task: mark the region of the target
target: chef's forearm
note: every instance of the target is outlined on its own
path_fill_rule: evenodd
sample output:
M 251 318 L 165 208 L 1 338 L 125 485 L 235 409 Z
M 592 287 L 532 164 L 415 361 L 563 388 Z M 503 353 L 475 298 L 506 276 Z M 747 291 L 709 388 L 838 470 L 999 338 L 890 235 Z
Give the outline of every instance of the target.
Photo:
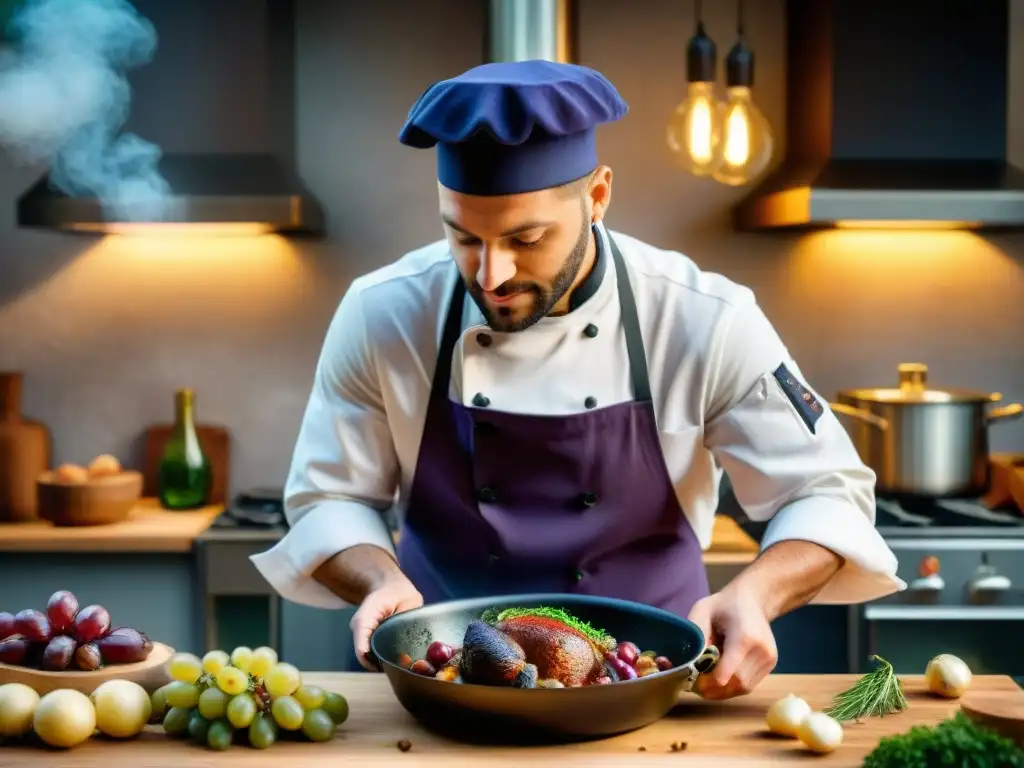
M 766 617 L 771 621 L 809 602 L 829 581 L 843 565 L 843 559 L 828 549 L 812 542 L 800 540 L 783 540 L 769 547 L 755 561 L 736 577 L 729 586 L 752 590 L 764 608 Z
M 341 551 L 326 561 L 314 571 L 313 578 L 341 598 L 352 605 L 359 605 L 369 593 L 396 579 L 405 579 L 396 561 L 390 553 L 378 546 L 369 544 L 360 544 Z

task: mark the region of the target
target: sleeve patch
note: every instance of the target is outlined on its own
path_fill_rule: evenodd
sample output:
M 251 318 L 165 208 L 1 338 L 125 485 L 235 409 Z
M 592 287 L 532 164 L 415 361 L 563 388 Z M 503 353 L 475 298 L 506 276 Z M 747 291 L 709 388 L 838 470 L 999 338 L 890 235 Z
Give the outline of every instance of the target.
M 785 364 L 780 364 L 773 374 L 793 406 L 812 434 L 816 433 L 816 423 L 823 413 L 823 406 L 809 390 L 788 369 Z

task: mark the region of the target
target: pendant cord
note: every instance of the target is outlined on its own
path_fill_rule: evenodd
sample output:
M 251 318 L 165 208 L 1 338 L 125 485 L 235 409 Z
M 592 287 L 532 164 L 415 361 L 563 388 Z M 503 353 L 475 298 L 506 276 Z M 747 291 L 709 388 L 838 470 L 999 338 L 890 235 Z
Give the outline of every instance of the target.
M 702 10 L 702 0 L 694 0 L 695 20 L 695 26 L 699 28 L 703 25 Z
M 738 38 L 742 39 L 745 33 L 744 14 L 744 0 L 737 0 L 737 34 Z

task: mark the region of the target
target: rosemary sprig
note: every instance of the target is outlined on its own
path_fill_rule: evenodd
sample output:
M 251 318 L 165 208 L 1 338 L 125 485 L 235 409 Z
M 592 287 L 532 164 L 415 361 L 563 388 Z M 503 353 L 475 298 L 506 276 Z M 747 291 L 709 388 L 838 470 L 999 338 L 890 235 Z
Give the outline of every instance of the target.
M 849 721 L 871 716 L 883 716 L 900 712 L 906 709 L 908 704 L 903 692 L 902 684 L 896 676 L 891 664 L 875 654 L 871 659 L 879 664 L 875 669 L 865 675 L 849 689 L 835 696 L 830 707 L 824 711 L 840 722 Z

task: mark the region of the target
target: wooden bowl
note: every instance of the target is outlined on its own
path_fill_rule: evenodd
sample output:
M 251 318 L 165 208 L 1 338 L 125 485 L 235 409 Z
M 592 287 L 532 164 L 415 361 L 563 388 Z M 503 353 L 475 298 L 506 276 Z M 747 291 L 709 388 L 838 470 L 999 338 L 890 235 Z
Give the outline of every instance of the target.
M 0 663 L 0 685 L 8 683 L 21 683 L 29 686 L 41 695 L 57 689 L 71 688 L 87 695 L 91 694 L 100 684 L 113 679 L 122 679 L 136 682 L 150 693 L 170 681 L 165 667 L 166 663 L 174 653 L 174 649 L 161 643 L 154 643 L 150 654 L 146 660 L 137 663 L 105 666 L 93 671 L 49 671 Z
M 78 526 L 101 525 L 124 521 L 141 496 L 144 479 L 139 471 L 126 470 L 116 475 L 92 478 L 80 483 L 65 482 L 55 479 L 53 471 L 44 473 L 37 478 L 38 513 L 41 518 L 59 526 Z

